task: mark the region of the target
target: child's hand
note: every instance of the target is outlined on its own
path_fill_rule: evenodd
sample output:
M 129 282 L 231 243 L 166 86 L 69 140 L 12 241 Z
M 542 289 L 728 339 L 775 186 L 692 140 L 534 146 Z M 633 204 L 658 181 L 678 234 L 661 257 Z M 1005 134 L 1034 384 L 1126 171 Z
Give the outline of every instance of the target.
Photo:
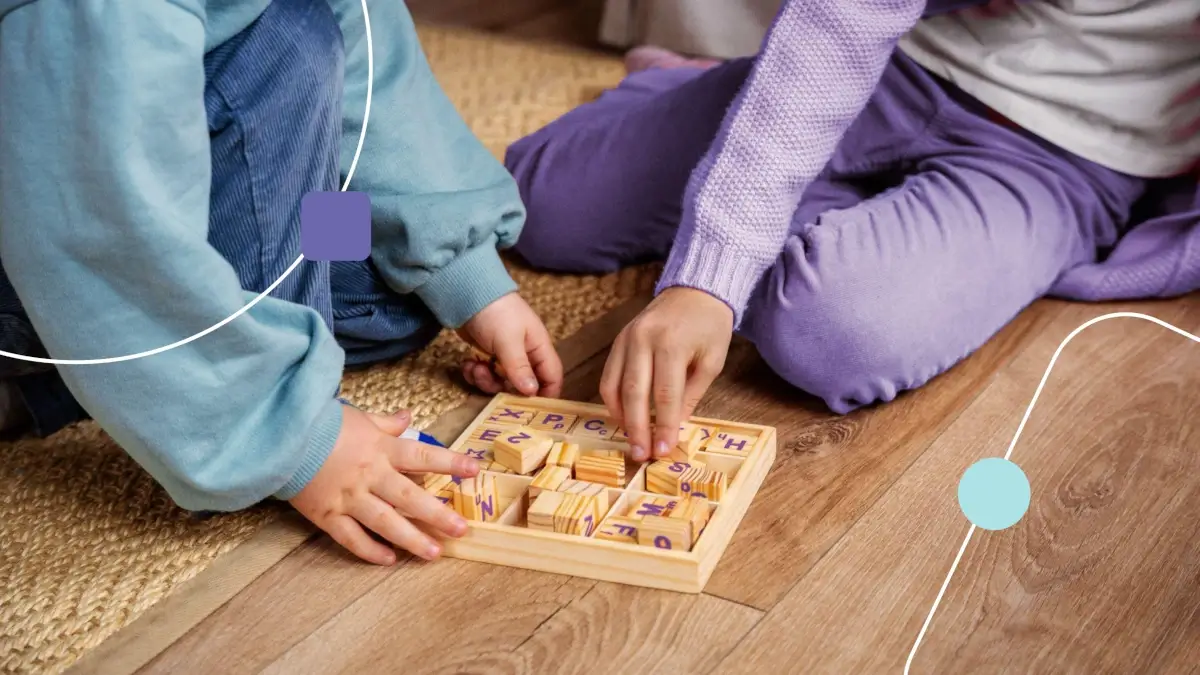
M 725 303 L 702 291 L 679 287 L 664 290 L 615 340 L 602 377 L 600 391 L 609 412 L 626 430 L 635 461 L 648 459 L 652 441 L 655 456 L 664 457 L 677 442 L 680 423 L 689 418 L 705 392 L 723 367 L 732 335 L 733 313 Z M 650 420 L 651 402 L 657 418 L 652 431 Z
M 539 317 L 518 294 L 512 293 L 493 302 L 469 320 L 458 332 L 465 341 L 486 353 L 495 355 L 504 374 L 495 373 L 487 364 L 473 360 L 464 365 L 463 374 L 469 383 L 490 394 L 497 393 L 505 388 L 502 380 L 506 380 L 520 393 L 527 396 L 537 395 L 554 398 L 561 393 L 563 367 L 549 334 Z
M 350 406 L 344 406 L 342 430 L 329 457 L 311 482 L 290 502 L 297 510 L 340 544 L 362 559 L 376 564 L 389 565 L 396 563 L 396 554 L 391 548 L 373 539 L 366 530 L 373 531 L 393 544 L 429 561 L 440 556 L 441 546 L 422 529 L 452 537 L 462 536 L 468 529 L 464 519 L 400 472 L 439 473 L 465 477 L 475 476 L 480 468 L 474 459 L 445 449 L 398 437 L 411 421 L 407 412 L 391 416 L 369 415 Z

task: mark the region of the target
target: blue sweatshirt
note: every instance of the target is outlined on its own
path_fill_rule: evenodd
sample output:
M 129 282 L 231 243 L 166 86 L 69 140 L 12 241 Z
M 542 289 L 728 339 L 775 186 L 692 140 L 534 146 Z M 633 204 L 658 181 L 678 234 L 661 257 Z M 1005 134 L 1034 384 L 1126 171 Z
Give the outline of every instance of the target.
M 50 356 L 62 359 L 93 359 L 138 353 L 184 339 L 232 315 L 257 294 L 242 290 L 233 269 L 207 242 L 211 166 L 205 109 L 203 56 L 254 22 L 269 0 L 0 0 L 0 259 Z M 200 340 L 154 356 L 113 364 L 58 367 L 66 384 L 87 412 L 186 509 L 222 511 L 241 509 L 269 497 L 290 498 L 308 483 L 325 460 L 341 428 L 341 405 L 335 400 L 345 356 L 316 311 L 268 297 L 252 310 Z M 349 189 L 370 193 L 373 213 L 373 260 L 391 289 L 419 296 L 445 326 L 458 327 L 482 308 L 515 288 L 497 253 L 517 239 L 525 214 L 513 179 L 471 133 L 433 78 L 419 46 L 410 16 L 400 0 L 370 1 L 375 73 L 368 134 Z M 341 26 L 346 49 L 345 120 L 341 156 L 343 176 L 353 158 L 366 104 L 367 59 L 361 0 L 329 0 Z

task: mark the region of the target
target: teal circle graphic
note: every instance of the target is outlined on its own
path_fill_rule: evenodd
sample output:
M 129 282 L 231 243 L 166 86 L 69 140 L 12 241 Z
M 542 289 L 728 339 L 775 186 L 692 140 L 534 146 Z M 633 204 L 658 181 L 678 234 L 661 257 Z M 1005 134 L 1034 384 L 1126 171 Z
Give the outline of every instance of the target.
M 1018 465 L 1004 458 L 988 458 L 977 462 L 967 469 L 958 485 L 958 499 L 960 507 L 968 520 L 978 527 L 989 530 L 1003 530 L 1018 523 L 1028 509 L 1031 498 L 1031 488 L 1028 479 Z

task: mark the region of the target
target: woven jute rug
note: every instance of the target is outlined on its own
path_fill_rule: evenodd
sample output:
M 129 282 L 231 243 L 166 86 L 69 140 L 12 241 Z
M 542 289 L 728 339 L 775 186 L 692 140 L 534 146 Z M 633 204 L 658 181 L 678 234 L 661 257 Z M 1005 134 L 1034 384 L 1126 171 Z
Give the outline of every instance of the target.
M 81 423 L 44 440 L 28 439 L 0 446 L 0 658 L 0 673 L 59 673 L 276 518 L 285 507 L 272 505 L 199 521 L 175 507 L 166 494 L 93 423 Z M 422 28 L 422 40 L 438 78 L 474 130 L 498 157 L 507 145 L 617 82 L 623 73 L 618 59 L 559 47 L 521 43 L 471 33 Z M 399 362 L 347 375 L 343 393 L 356 404 L 373 411 L 413 410 L 418 428 L 462 403 L 469 396 L 455 375 L 467 348 L 448 332 L 425 350 Z M 624 300 L 648 291 L 658 270 L 646 267 L 604 277 L 562 277 L 535 273 L 510 264 L 523 293 L 557 340 L 571 335 Z

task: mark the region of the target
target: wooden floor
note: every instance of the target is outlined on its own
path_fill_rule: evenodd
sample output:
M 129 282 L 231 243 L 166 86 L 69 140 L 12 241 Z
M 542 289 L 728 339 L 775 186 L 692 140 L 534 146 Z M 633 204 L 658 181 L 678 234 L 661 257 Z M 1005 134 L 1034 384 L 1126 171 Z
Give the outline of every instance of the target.
M 967 467 L 980 458 L 1003 455 L 1056 349 L 1070 332 L 1089 319 L 1117 309 L 1145 312 L 1190 332 L 1200 334 L 1200 296 L 1171 302 L 1105 306 L 1044 302 L 1029 309 L 984 348 L 924 388 L 883 406 L 837 418 L 781 384 L 746 344 L 739 344 L 699 414 L 778 426 L 778 460 L 703 595 L 682 595 L 448 559 L 429 564 L 409 560 L 389 570 L 356 563 L 324 538 L 317 538 L 277 564 L 144 668 L 145 673 L 617 673 L 900 672 L 968 528 L 955 500 L 957 481 Z M 1032 483 L 1032 504 L 1023 522 L 1003 532 L 976 531 L 913 662 L 913 672 L 1177 673 L 1200 668 L 1200 446 L 1200 346 L 1148 321 L 1118 317 L 1082 331 L 1063 351 L 1012 456 Z M 571 394 L 593 391 L 603 353 L 571 371 Z
M 703 595 L 682 595 L 448 559 L 429 564 L 408 560 L 389 570 L 357 563 L 324 538 L 315 538 L 278 562 L 141 669 L 145 673 L 721 673 L 900 673 L 969 528 L 956 503 L 957 480 L 975 460 L 1004 454 L 1055 351 L 1071 331 L 1091 318 L 1116 310 L 1141 311 L 1200 334 L 1200 297 L 1167 302 L 1104 306 L 1043 302 L 1028 310 L 981 350 L 925 387 L 886 405 L 837 418 L 781 383 L 747 345 L 739 343 L 698 414 L 777 426 L 779 458 Z M 913 673 L 1175 673 L 1200 671 L 1200 355 L 1200 346 L 1148 321 L 1120 318 L 1095 324 L 1064 349 L 1012 456 L 1032 481 L 1032 504 L 1023 522 L 1003 532 L 975 531 L 912 664 Z M 423 0 L 409 3 L 417 16 L 521 35 L 588 42 L 588 14 L 598 3 Z M 572 360 L 567 398 L 592 399 L 604 351 Z M 610 336 L 618 316 L 590 334 Z

